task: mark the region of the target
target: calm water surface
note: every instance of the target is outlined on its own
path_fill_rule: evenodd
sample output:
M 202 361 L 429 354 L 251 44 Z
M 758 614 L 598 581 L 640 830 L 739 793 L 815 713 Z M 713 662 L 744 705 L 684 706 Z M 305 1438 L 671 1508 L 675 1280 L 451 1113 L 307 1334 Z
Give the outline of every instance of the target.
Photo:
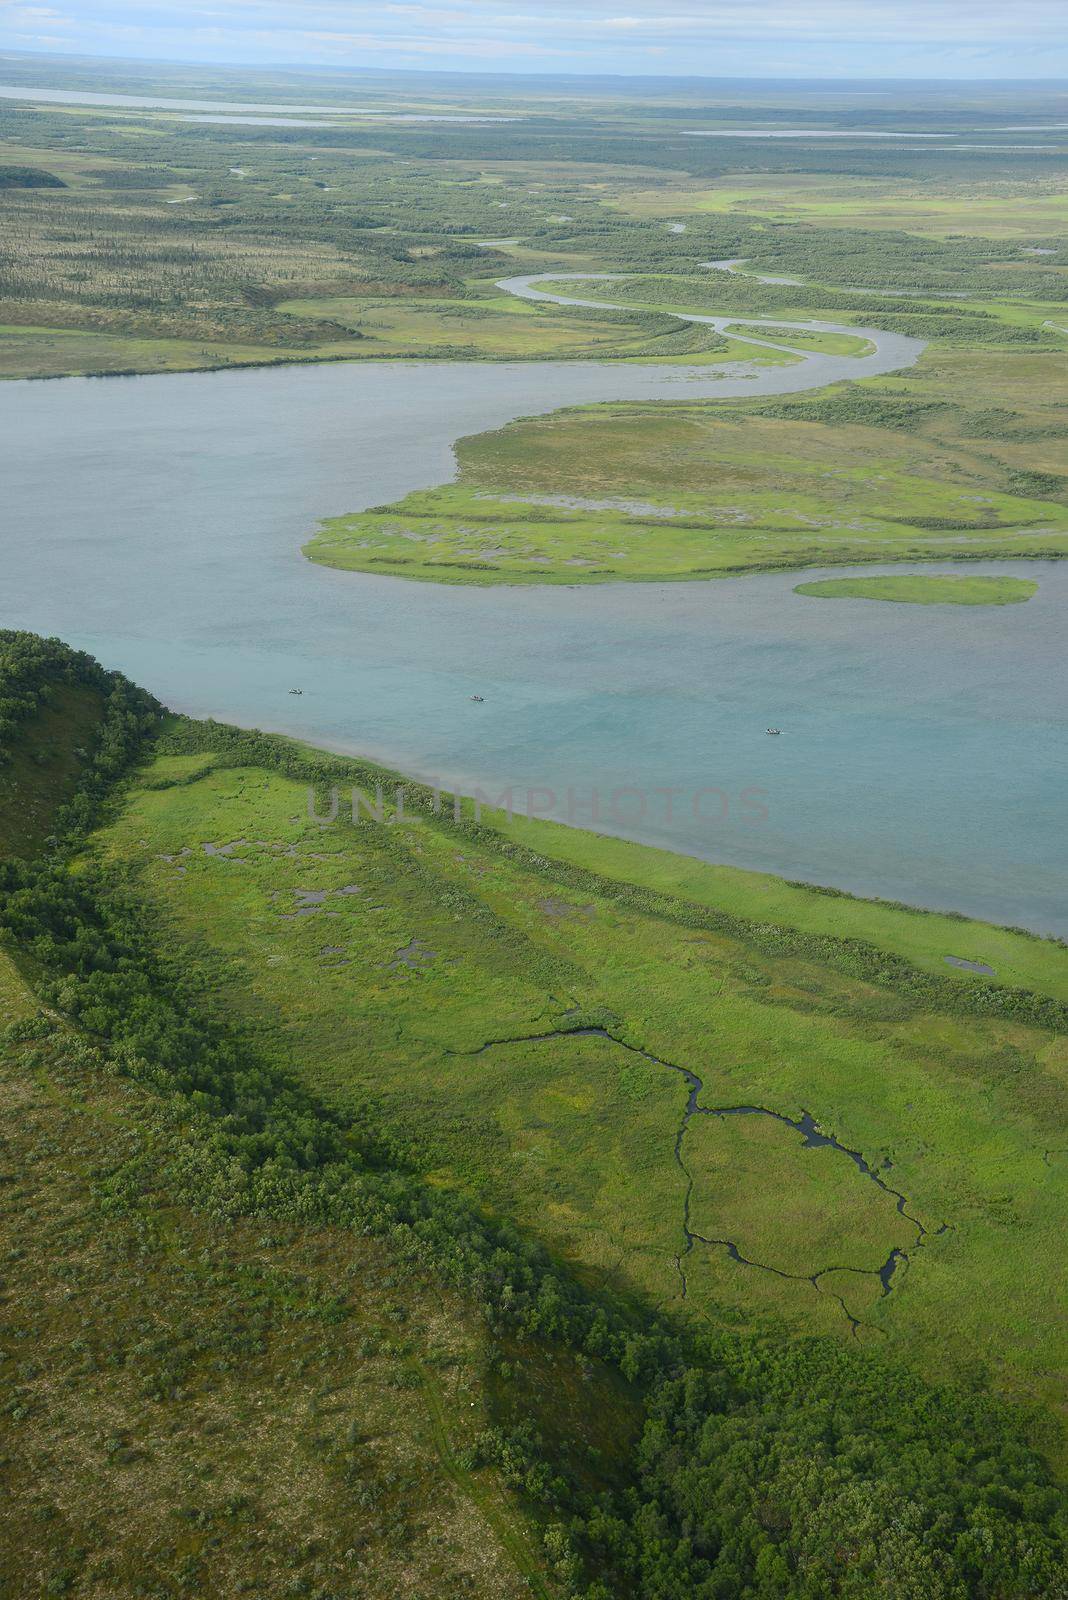
M 167 111 L 196 111 L 226 113 L 328 113 L 335 117 L 373 117 L 388 121 L 416 122 L 503 123 L 514 118 L 470 113 L 408 113 L 385 109 L 322 105 L 303 106 L 279 103 L 236 102 L 122 94 L 0 85 L 0 98 L 49 104 L 136 109 L 159 109 Z M 217 117 L 187 118 L 183 120 L 218 121 L 286 126 L 333 126 L 324 122 L 298 122 L 291 117 L 277 123 L 263 116 L 222 115 Z
M 1068 878 L 1062 820 L 1068 779 L 1063 684 L 1068 565 L 977 563 L 967 571 L 1032 573 L 1042 584 L 1033 602 L 1005 608 L 910 607 L 794 596 L 795 573 L 691 584 L 477 590 L 334 572 L 305 562 L 298 548 L 319 517 L 381 502 L 450 477 L 455 437 L 560 404 L 614 398 L 753 393 L 797 370 L 694 378 L 685 370 L 598 364 L 463 365 L 395 363 L 0 385 L 4 558 L 0 624 L 58 634 L 132 675 L 176 708 L 282 731 L 468 785 L 551 788 L 577 822 L 589 822 L 592 790 L 601 796 L 602 826 L 714 859 L 1068 935 Z M 644 818 L 634 797 L 619 800 L 614 823 L 606 797 L 622 786 L 646 792 Z M 754 788 L 768 816 L 760 821 L 740 796 Z M 670 814 L 657 789 L 679 789 Z

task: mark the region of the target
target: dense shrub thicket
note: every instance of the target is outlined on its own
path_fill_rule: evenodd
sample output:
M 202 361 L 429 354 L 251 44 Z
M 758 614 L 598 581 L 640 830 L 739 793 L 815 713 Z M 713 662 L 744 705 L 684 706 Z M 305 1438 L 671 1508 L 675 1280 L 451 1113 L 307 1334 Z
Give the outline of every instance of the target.
M 72 856 L 124 769 L 136 759 L 156 719 L 155 702 L 120 678 L 105 674 L 110 688 L 97 751 L 82 797 L 66 811 L 64 840 L 36 863 L 0 863 L 0 932 L 40 974 L 41 996 L 105 1045 L 117 1070 L 155 1089 L 175 1155 L 171 1176 L 178 1192 L 220 1218 L 242 1213 L 338 1223 L 387 1237 L 400 1260 L 415 1261 L 476 1299 L 491 1326 L 558 1342 L 618 1370 L 644 1396 L 644 1436 L 620 1490 L 598 1494 L 581 1489 L 547 1451 L 532 1425 L 486 1433 L 478 1449 L 553 1517 L 546 1546 L 561 1591 L 597 1600 L 628 1594 L 645 1600 L 817 1600 L 878 1595 L 892 1600 L 1048 1600 L 1068 1596 L 1064 1502 L 1019 1415 L 976 1389 L 931 1385 L 879 1358 L 826 1341 L 759 1341 L 724 1330 L 684 1333 L 646 1313 L 590 1294 L 518 1232 L 424 1182 L 387 1131 L 330 1110 L 269 1062 L 241 1031 L 203 1014 L 190 973 L 155 939 L 147 912 L 100 869 Z M 0 634 L 0 705 L 18 707 L 64 674 L 100 673 L 100 668 L 51 641 Z M 282 742 L 207 725 L 201 741 L 276 768 L 291 760 L 304 778 L 335 775 L 328 760 L 320 770 Z M 3 736 L 17 733 L 17 710 Z
M 45 170 L 27 166 L 0 165 L 0 189 L 11 188 L 65 188 L 65 183 L 58 176 Z
M 63 685 L 82 685 L 96 690 L 103 696 L 103 714 L 75 794 L 55 820 L 58 832 L 77 836 L 89 827 L 106 795 L 125 770 L 147 733 L 158 725 L 162 709 L 154 698 L 118 673 L 108 672 L 87 653 L 75 651 L 60 641 L 14 630 L 0 630 L 0 766 L 9 761 L 22 724 L 53 699 Z

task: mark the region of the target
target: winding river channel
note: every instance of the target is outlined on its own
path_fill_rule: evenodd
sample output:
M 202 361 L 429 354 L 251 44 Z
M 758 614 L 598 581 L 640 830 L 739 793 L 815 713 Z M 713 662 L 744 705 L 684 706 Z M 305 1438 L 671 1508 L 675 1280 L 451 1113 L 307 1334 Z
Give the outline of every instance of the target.
M 968 571 L 1033 574 L 1041 589 L 1027 605 L 983 608 L 899 606 L 795 596 L 796 573 L 694 583 L 512 588 L 444 587 L 327 569 L 305 561 L 299 549 L 320 518 L 385 502 L 452 476 L 456 438 L 566 404 L 635 399 L 681 400 L 792 392 L 911 365 L 923 346 L 904 337 L 849 326 L 874 345 L 861 357 L 807 354 L 793 365 L 716 364 L 368 362 L 102 380 L 78 379 L 0 384 L 4 560 L 0 624 L 57 634 L 129 673 L 177 709 L 284 732 L 493 795 L 512 785 L 519 810 L 529 789 L 552 815 L 741 866 L 1068 935 L 1068 880 L 1062 811 L 1068 776 L 1063 678 L 1068 569 L 1051 562 L 969 563 Z M 549 293 L 527 277 L 504 286 L 529 298 Z

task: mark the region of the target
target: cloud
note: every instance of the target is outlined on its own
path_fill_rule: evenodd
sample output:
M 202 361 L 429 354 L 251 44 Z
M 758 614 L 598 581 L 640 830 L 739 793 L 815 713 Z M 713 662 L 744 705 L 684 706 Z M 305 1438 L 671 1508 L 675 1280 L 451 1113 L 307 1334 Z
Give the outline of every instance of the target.
M 673 0 L 440 0 L 191 0 L 72 0 L 60 11 L 30 0 L 0 0 L 0 45 L 29 31 L 70 35 L 68 47 L 180 58 L 317 63 L 364 54 L 377 65 L 417 59 L 450 67 L 494 62 L 535 69 L 541 60 L 579 71 L 648 71 L 651 54 L 657 71 L 713 76 L 728 73 L 764 76 L 786 62 L 794 75 L 965 75 L 978 62 L 1009 76 L 1023 64 L 1037 62 L 1044 76 L 1068 75 L 1068 9 L 1063 0 L 1020 0 L 1011 8 L 996 0 Z

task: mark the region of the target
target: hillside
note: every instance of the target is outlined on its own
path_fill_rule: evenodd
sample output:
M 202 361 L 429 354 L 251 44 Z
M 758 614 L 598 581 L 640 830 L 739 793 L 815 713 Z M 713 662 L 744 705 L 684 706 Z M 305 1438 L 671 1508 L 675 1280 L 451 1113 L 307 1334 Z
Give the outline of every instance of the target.
M 781 921 L 765 917 L 770 882 L 703 869 L 609 840 L 427 810 L 413 787 L 411 825 L 329 818 L 329 786 L 373 788 L 389 775 L 281 740 L 162 716 L 152 697 L 57 643 L 0 634 L 1 901 L 7 1265 L 3 1360 L 8 1592 L 89 1594 L 522 1595 L 678 1600 L 777 1596 L 1008 1600 L 1068 1593 L 1056 1374 L 1065 1363 L 1054 1293 L 1064 1219 L 1065 963 L 1058 946 L 956 920 L 957 955 L 998 951 L 994 978 L 945 965 L 940 920 L 842 899 L 841 934 L 820 929 L 815 897 L 780 886 Z
M 503 1599 L 540 1592 L 541 1551 L 496 1474 L 472 1475 L 462 1459 L 486 1424 L 488 1340 L 471 1308 L 414 1274 L 398 1276 L 384 1244 L 343 1230 L 217 1217 L 175 1202 L 157 1109 L 113 1075 L 105 1059 L 69 1029 L 34 1018 L 35 1004 L 4 957 L 0 977 L 5 1012 L 26 1017 L 0 1049 L 0 1089 L 5 1133 L 2 1226 L 8 1246 L 4 1312 L 5 1500 L 0 1580 L 5 1594 L 135 1595 L 277 1593 L 429 1594 L 445 1590 Z

